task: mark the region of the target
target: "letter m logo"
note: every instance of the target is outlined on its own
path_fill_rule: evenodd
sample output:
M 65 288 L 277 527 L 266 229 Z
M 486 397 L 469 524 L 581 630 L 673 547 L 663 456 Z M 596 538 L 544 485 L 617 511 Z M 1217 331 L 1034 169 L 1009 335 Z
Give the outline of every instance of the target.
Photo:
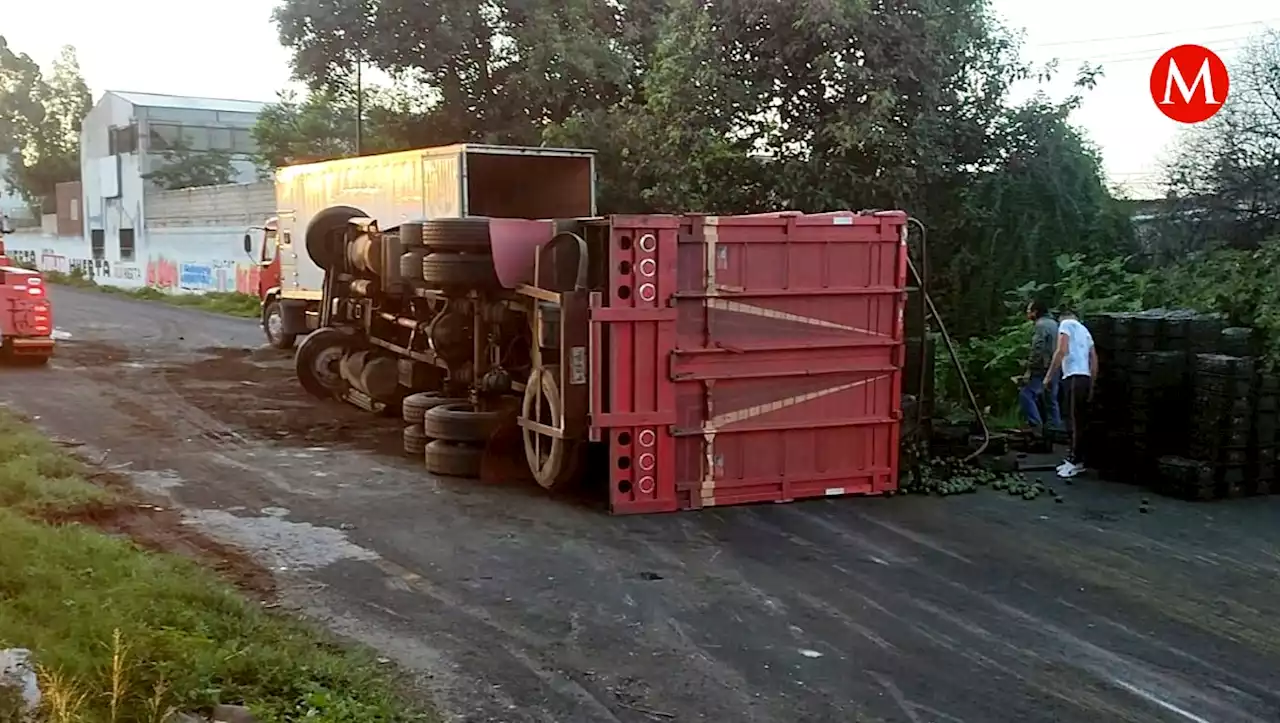
M 1222 108 L 1228 97 L 1230 81 L 1226 66 L 1219 57 L 1209 49 L 1195 45 L 1182 45 L 1167 51 L 1156 62 L 1150 74 L 1150 92 L 1157 109 L 1168 118 L 1181 123 L 1197 123 L 1207 120 Z
M 1204 103 L 1214 105 L 1221 105 L 1221 101 L 1216 98 L 1211 70 L 1210 59 L 1206 56 L 1189 86 L 1176 59 L 1171 58 L 1168 63 L 1164 95 L 1161 105 L 1173 105 L 1172 95 L 1175 85 L 1182 98 L 1182 102 L 1187 104 L 1192 103 L 1195 91 L 1203 86 Z

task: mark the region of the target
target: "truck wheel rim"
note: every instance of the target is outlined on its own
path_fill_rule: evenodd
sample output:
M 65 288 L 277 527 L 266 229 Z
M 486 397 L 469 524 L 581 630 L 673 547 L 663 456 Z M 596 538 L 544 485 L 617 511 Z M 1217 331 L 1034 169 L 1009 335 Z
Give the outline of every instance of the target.
M 344 355 L 344 350 L 340 347 L 335 346 L 320 351 L 316 355 L 312 365 L 312 370 L 317 382 L 329 389 L 337 388 L 341 382 L 340 363 Z
M 537 369 L 530 376 L 522 402 L 521 417 L 526 421 L 554 429 L 563 434 L 563 410 L 558 382 L 554 370 L 543 367 Z M 527 462 L 536 481 L 542 486 L 549 489 L 557 485 L 564 471 L 566 452 L 563 437 L 549 435 L 525 425 L 522 431 Z
M 280 339 L 283 331 L 283 322 L 281 314 L 278 310 L 274 310 L 267 316 L 267 332 L 270 338 L 274 340 Z

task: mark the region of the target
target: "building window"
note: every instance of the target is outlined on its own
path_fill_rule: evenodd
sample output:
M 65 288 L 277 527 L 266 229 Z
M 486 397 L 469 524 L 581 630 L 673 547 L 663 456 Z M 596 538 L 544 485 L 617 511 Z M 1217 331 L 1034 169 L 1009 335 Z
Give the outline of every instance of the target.
M 256 153 L 258 149 L 257 144 L 250 129 L 236 129 L 232 131 L 233 137 L 233 151 L 240 153 Z
M 69 220 L 74 221 L 80 221 L 80 199 L 70 199 Z
M 223 151 L 229 151 L 233 150 L 232 131 L 230 128 L 209 128 L 209 146 L 210 150 Z
M 101 260 L 105 259 L 105 231 L 101 229 L 93 229 L 91 232 L 91 252 L 94 260 Z
M 186 148 L 197 151 L 206 151 L 210 149 L 210 129 L 206 127 L 183 126 L 182 129 L 182 140 Z
M 135 239 L 134 230 L 130 228 L 122 228 L 118 230 L 119 253 L 119 261 L 124 262 L 131 262 L 135 261 Z
M 108 129 L 109 155 L 119 155 L 136 153 L 138 149 L 138 139 L 137 124 L 124 127 L 113 127 Z
M 149 148 L 153 151 L 173 150 L 182 140 L 182 127 L 178 125 L 153 123 L 149 127 Z

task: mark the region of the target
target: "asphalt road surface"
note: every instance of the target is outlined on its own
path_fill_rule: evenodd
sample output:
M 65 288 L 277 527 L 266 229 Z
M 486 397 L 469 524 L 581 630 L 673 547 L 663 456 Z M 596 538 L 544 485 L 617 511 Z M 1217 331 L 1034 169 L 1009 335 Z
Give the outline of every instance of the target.
M 520 486 L 434 479 L 399 454 L 398 424 L 304 396 L 292 379 L 289 356 L 264 348 L 255 323 L 58 287 L 52 294 L 58 327 L 71 334 L 47 369 L 0 369 L 0 399 L 33 416 L 50 432 L 77 439 L 144 489 L 180 505 L 191 524 L 244 549 L 273 571 L 287 600 L 340 633 L 364 641 L 423 678 L 446 714 L 463 721 L 632 722 L 672 721 L 929 723 L 1159 721 L 1258 723 L 1280 721 L 1280 499 L 1192 505 L 1156 498 L 1151 514 L 1139 514 L 1140 489 L 1091 480 L 1061 489 L 1065 502 L 1025 501 L 992 491 L 953 498 L 842 499 L 621 519 Z

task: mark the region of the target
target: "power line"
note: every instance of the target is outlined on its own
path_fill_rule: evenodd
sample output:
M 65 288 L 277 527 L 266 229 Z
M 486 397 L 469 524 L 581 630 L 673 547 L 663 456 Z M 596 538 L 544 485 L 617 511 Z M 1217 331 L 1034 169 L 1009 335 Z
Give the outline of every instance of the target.
M 1061 63 L 1071 63 L 1078 62 L 1101 63 L 1128 62 L 1148 61 L 1153 63 L 1170 48 L 1151 48 L 1153 49 L 1106 52 L 1091 56 L 1082 56 L 1054 59 Z M 1247 48 L 1249 38 L 1224 39 L 1219 43 L 1230 43 L 1229 45 L 1219 44 L 1208 44 L 1204 46 L 1217 53 L 1223 53 Z
M 1268 25 L 1272 23 L 1280 23 L 1280 17 L 1270 19 L 1214 26 L 1206 26 L 1141 34 L 1053 42 L 1030 44 L 1030 48 L 1056 47 L 1149 38 L 1181 34 L 1199 33 L 1210 31 L 1260 25 Z

